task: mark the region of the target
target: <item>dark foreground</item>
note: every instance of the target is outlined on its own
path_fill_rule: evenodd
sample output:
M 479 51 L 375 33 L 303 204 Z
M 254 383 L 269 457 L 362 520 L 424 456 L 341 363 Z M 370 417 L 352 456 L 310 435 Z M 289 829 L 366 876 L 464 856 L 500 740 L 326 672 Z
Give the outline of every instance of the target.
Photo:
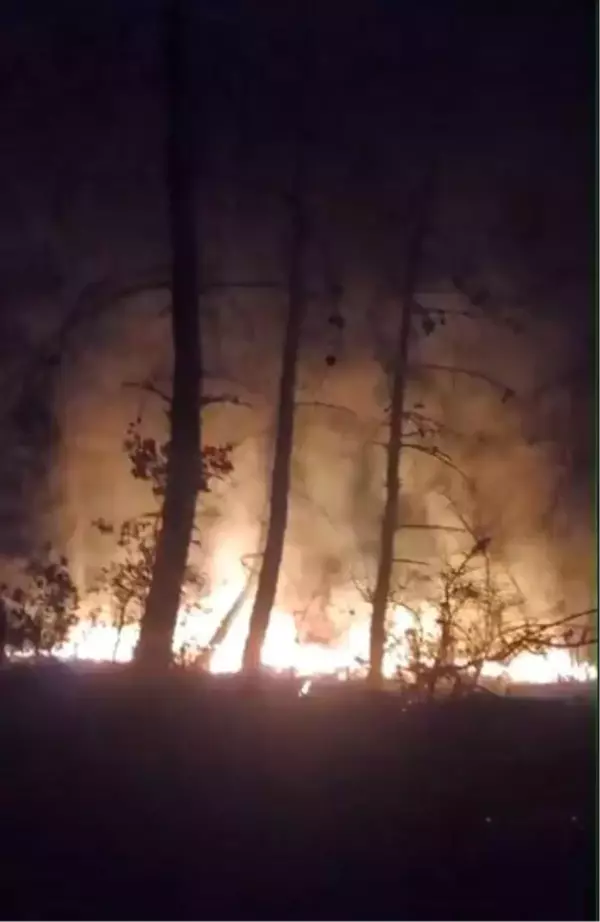
M 465 703 L 402 711 L 398 701 L 349 695 L 345 700 L 300 698 L 282 691 L 247 694 L 204 686 L 175 676 L 149 687 L 125 672 L 60 677 L 47 671 L 0 677 L 1 834 L 0 917 L 7 919 L 520 919 L 591 919 L 595 917 L 595 737 L 593 708 L 554 701 L 516 701 L 479 697 Z

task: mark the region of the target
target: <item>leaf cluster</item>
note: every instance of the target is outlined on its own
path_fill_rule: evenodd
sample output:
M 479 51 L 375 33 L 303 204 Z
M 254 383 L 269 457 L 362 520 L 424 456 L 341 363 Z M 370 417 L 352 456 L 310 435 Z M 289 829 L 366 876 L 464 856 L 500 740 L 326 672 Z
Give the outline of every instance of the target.
M 48 653 L 65 641 L 70 630 L 77 620 L 77 612 L 79 601 L 78 591 L 71 576 L 67 558 L 56 554 L 48 545 L 40 555 L 29 561 L 25 568 L 19 585 L 10 587 L 7 583 L 0 584 L 0 617 L 3 629 L 3 648 L 25 653 Z
M 123 446 L 130 462 L 132 476 L 136 479 L 150 482 L 154 496 L 158 498 L 164 496 L 167 478 L 167 468 L 170 444 L 168 441 L 161 443 L 154 438 L 144 436 L 141 431 L 141 421 L 139 417 L 135 422 L 129 424 L 124 440 Z M 222 446 L 205 446 L 202 450 L 198 472 L 198 492 L 210 492 L 211 480 L 224 478 L 232 472 L 233 468 L 231 457 L 233 446 L 229 443 Z
M 422 694 L 431 697 L 443 688 L 455 695 L 463 694 L 478 685 L 485 665 L 491 663 L 507 665 L 515 656 L 524 653 L 543 654 L 554 648 L 582 648 L 596 641 L 587 622 L 582 624 L 582 618 L 591 613 L 576 613 L 545 621 L 516 615 L 523 610 L 523 599 L 505 590 L 493 576 L 488 555 L 490 539 L 484 538 L 477 541 L 458 563 L 443 566 L 433 581 L 437 617 L 435 625 L 421 610 L 412 610 L 413 624 L 402 636 L 391 636 L 388 643 L 391 648 L 402 644 L 408 655 L 399 671 L 399 679 L 412 685 Z

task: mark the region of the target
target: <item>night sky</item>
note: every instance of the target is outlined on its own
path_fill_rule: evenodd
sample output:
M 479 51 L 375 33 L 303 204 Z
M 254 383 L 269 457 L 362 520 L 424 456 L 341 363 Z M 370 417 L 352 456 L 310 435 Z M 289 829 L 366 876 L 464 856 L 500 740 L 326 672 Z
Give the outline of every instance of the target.
M 517 392 L 517 408 L 497 410 L 503 440 L 483 458 L 470 446 L 462 459 L 482 472 L 482 506 L 508 477 L 516 506 L 534 510 L 495 525 L 519 549 L 549 534 L 555 568 L 584 584 L 591 537 L 594 135 L 594 6 L 586 2 L 525 3 L 497 9 L 479 4 L 374 2 L 319 6 L 212 2 L 190 4 L 189 40 L 196 121 L 199 228 L 205 277 L 214 281 L 284 278 L 285 200 L 298 110 L 304 113 L 311 236 L 310 283 L 321 293 L 341 284 L 345 331 L 337 338 L 327 324 L 328 296 L 316 297 L 309 311 L 304 350 L 306 390 L 319 399 L 326 371 L 325 355 L 336 353 L 330 393 L 354 405 L 372 359 L 385 365 L 386 331 L 393 320 L 393 277 L 404 244 L 403 209 L 424 168 L 435 163 L 440 183 L 428 254 L 419 288 L 423 298 L 455 298 L 457 277 L 472 296 L 485 289 L 487 311 L 519 316 L 524 331 L 514 340 L 477 326 L 418 347 L 500 377 Z M 160 4 L 155 0 L 96 4 L 7 2 L 0 13 L 0 81 L 3 125 L 0 146 L 0 314 L 5 435 L 0 510 L 1 549 L 7 556 L 27 550 L 37 533 L 79 502 L 56 472 L 78 468 L 80 438 L 106 437 L 106 447 L 76 496 L 103 496 L 128 404 L 107 421 L 107 392 L 118 378 L 140 376 L 149 335 L 121 307 L 117 318 L 84 327 L 64 348 L 58 368 L 44 378 L 42 405 L 54 394 L 42 423 L 26 424 L 13 411 L 31 355 L 51 338 L 85 286 L 107 278 L 126 279 L 169 262 L 163 162 L 165 123 Z M 242 391 L 265 398 L 280 340 L 281 305 L 270 298 L 237 294 L 210 301 L 206 317 L 207 354 L 222 376 L 243 378 Z M 471 391 L 460 398 L 433 396 L 437 411 L 473 432 L 491 413 L 492 395 Z M 529 501 L 541 478 L 549 485 L 542 498 Z M 548 506 L 557 494 L 560 510 L 548 525 Z M 315 465 L 326 465 L 326 458 L 307 450 Z M 575 546 L 578 565 L 561 549 Z M 76 527 L 65 513 L 67 539 Z M 506 473 L 497 465 L 506 454 Z

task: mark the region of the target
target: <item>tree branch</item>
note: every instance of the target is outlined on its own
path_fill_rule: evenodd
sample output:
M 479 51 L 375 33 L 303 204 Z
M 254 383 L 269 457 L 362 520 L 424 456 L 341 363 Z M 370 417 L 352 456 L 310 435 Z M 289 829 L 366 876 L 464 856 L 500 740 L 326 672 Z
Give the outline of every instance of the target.
M 125 381 L 122 386 L 125 388 L 141 390 L 155 395 L 168 404 L 171 404 L 171 397 L 162 391 L 149 381 L 142 382 Z
M 243 401 L 235 395 L 222 394 L 224 395 L 206 395 L 201 398 L 200 403 L 201 407 L 217 404 L 226 404 L 248 408 L 252 406 L 249 402 Z
M 227 404 L 249 408 L 252 407 L 250 403 L 242 400 L 234 395 L 224 394 L 222 395 L 211 395 L 203 396 L 200 401 L 200 407 L 216 404 Z M 141 390 L 156 395 L 167 404 L 171 404 L 171 397 L 160 389 L 150 381 L 140 382 L 128 382 L 123 383 L 123 388 L 131 388 Z
M 432 314 L 444 317 L 455 317 L 462 316 L 475 320 L 488 319 L 482 314 L 476 314 L 475 312 L 462 309 L 447 309 L 436 307 L 427 307 L 417 302 L 415 304 L 415 313 L 424 316 Z
M 429 563 L 426 561 L 416 559 L 406 558 L 398 557 L 400 558 L 393 558 L 393 563 L 425 566 L 429 566 Z
M 401 527 L 402 530 L 408 529 L 419 530 L 430 530 L 443 531 L 453 533 L 459 533 L 463 534 L 467 531 L 463 527 L 429 524 L 423 524 L 403 524 Z
M 456 465 L 450 460 L 450 458 L 434 446 L 429 447 L 412 443 L 403 443 L 403 447 L 424 453 L 436 459 L 450 468 L 460 475 L 466 483 L 470 484 L 471 482 L 468 476 Z
M 297 401 L 295 404 L 296 408 L 313 409 L 324 409 L 349 414 L 355 418 L 357 418 L 358 414 L 349 408 L 320 401 Z
M 144 270 L 137 279 L 126 282 L 109 278 L 86 285 L 75 299 L 73 305 L 57 328 L 35 352 L 22 379 L 26 383 L 21 387 L 14 403 L 18 405 L 40 382 L 40 377 L 50 369 L 56 370 L 61 366 L 67 351 L 68 340 L 81 325 L 96 318 L 108 310 L 116 307 L 124 300 L 138 295 L 170 291 L 170 274 L 167 268 L 160 267 L 154 270 Z
M 515 396 L 515 391 L 493 378 L 481 372 L 474 371 L 457 366 L 444 365 L 436 363 L 421 363 L 412 367 L 443 372 L 456 375 L 462 375 L 477 380 L 483 381 L 492 387 L 502 392 L 502 402 L 506 402 L 509 399 Z

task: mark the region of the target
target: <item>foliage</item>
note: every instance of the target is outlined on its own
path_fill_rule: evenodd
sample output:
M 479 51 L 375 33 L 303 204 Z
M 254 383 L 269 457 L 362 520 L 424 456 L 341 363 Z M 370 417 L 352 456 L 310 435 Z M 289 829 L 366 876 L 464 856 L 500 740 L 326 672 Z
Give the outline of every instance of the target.
M 128 426 L 124 442 L 124 448 L 130 460 L 132 476 L 136 479 L 150 481 L 154 497 L 163 497 L 165 492 L 169 446 L 169 442 L 159 443 L 155 438 L 143 436 L 140 430 L 141 419 L 139 418 Z M 221 446 L 206 446 L 202 449 L 198 479 L 198 492 L 210 492 L 210 481 L 215 478 L 222 479 L 231 473 L 233 469 L 230 457 L 232 450 L 232 444 Z
M 594 642 L 587 622 L 582 625 L 582 618 L 590 613 L 575 613 L 544 621 L 533 619 L 523 614 L 523 600 L 513 592 L 505 590 L 492 575 L 488 553 L 489 539 L 480 539 L 454 564 L 446 563 L 434 580 L 433 604 L 437 617 L 432 625 L 431 613 L 412 609 L 413 625 L 401 636 L 391 637 L 389 645 L 393 647 L 402 643 L 409 656 L 400 671 L 399 679 L 413 686 L 419 694 L 431 697 L 443 689 L 454 695 L 462 694 L 478 686 L 485 664 L 506 664 L 517 655 L 524 653 L 542 654 L 553 648 L 582 648 Z
M 114 622 L 117 632 L 115 656 L 124 627 L 140 620 L 152 580 L 156 551 L 156 542 L 160 519 L 158 512 L 127 519 L 117 526 L 100 517 L 91 524 L 103 535 L 116 536 L 117 552 L 108 565 L 101 569 L 93 591 L 99 597 L 108 597 L 112 600 Z M 132 477 L 149 482 L 153 495 L 158 499 L 164 495 L 169 444 L 144 435 L 141 430 L 140 417 L 128 426 L 123 446 L 130 460 Z M 202 452 L 199 490 L 209 492 L 211 479 L 226 477 L 233 470 L 230 458 L 232 446 L 227 445 L 218 447 L 207 446 Z M 194 565 L 187 564 L 182 592 L 183 610 L 191 608 L 207 581 Z
M 114 624 L 117 629 L 115 649 L 116 654 L 123 628 L 139 620 L 151 582 L 156 549 L 157 515 L 147 515 L 126 520 L 117 528 L 103 519 L 97 519 L 92 524 L 103 535 L 116 535 L 117 554 L 108 565 L 102 568 L 93 590 L 99 596 L 109 596 L 113 603 Z M 205 585 L 205 579 L 193 565 L 187 565 L 183 593 L 183 605 L 189 607 L 193 600 Z
M 72 627 L 77 623 L 79 600 L 78 592 L 70 573 L 67 558 L 56 554 L 48 544 L 38 556 L 29 561 L 16 585 L 0 584 L 0 662 L 5 650 L 37 654 L 50 652 L 65 641 Z M 107 566 L 102 568 L 93 590 L 97 596 L 109 596 L 113 602 L 113 610 L 117 631 L 116 652 L 123 628 L 140 618 L 151 581 L 155 556 L 158 513 L 126 519 L 118 527 L 100 517 L 91 524 L 102 534 L 116 536 L 117 553 Z M 154 497 L 163 496 L 169 445 L 141 435 L 139 419 L 128 427 L 124 445 L 130 460 L 133 477 L 149 481 Z M 208 447 L 203 450 L 200 478 L 202 492 L 209 492 L 211 479 L 224 477 L 233 469 L 230 459 L 231 445 Z M 205 586 L 205 578 L 192 564 L 186 568 L 182 602 L 184 609 L 191 606 Z
M 65 641 L 69 631 L 77 619 L 78 593 L 69 571 L 68 560 L 63 556 L 57 556 L 48 545 L 40 555 L 27 563 L 19 585 L 12 587 L 5 583 L 0 586 L 0 602 L 4 648 L 26 653 L 48 653 Z

